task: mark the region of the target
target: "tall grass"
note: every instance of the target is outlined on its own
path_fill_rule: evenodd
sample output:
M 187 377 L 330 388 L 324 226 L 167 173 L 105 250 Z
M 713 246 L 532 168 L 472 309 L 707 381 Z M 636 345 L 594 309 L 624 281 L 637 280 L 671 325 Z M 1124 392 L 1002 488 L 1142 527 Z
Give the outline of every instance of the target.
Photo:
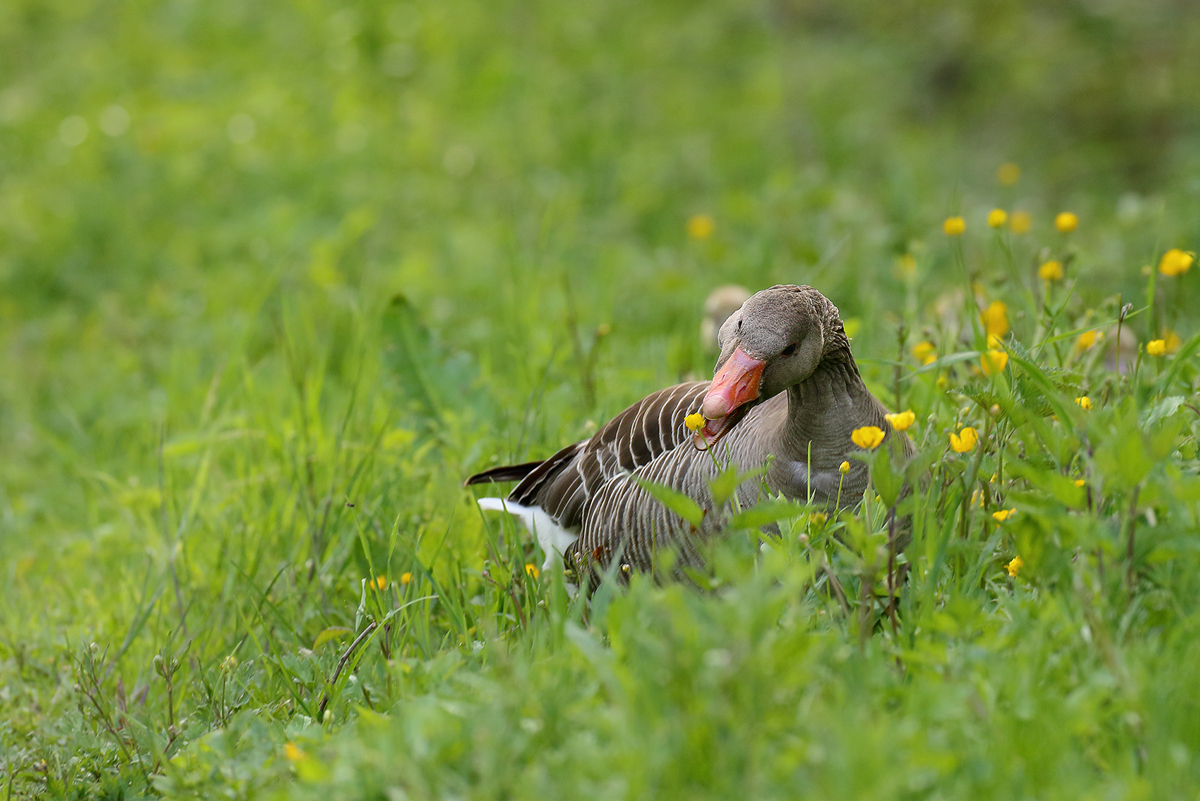
M 1163 252 L 1196 244 L 1187 36 L 1196 20 L 1156 3 L 1064 12 L 1017 3 L 992 27 L 989 5 L 947 4 L 934 19 L 870 15 L 868 4 L 477 6 L 158 4 L 102 9 L 35 1 L 6 7 L 0 38 L 14 78 L 0 92 L 0 452 L 0 793 L 9 796 L 684 797 L 1189 796 L 1199 779 L 1197 452 L 1195 269 L 1172 277 L 1156 271 Z M 712 368 L 695 331 L 704 294 L 727 281 L 812 283 L 840 305 L 868 384 L 895 411 L 913 409 L 914 463 L 873 450 L 873 486 L 858 509 L 831 518 L 792 504 L 773 538 L 731 525 L 693 588 L 635 578 L 574 598 L 521 529 L 478 511 L 461 478 L 496 461 L 545 457 L 651 390 Z M 1169 79 L 1174 105 L 1133 91 L 1104 114 L 1086 88 L 1119 80 L 1114 70 L 1055 71 L 1108 58 Z M 921 55 L 948 40 L 967 82 Z M 1058 34 L 1007 56 L 1003 39 L 1047 27 Z M 1015 157 L 1024 170 L 1016 185 L 995 183 L 995 166 Z M 1030 120 L 1061 105 L 1066 120 L 1040 135 Z M 967 231 L 947 239 L 942 218 L 962 213 Z M 949 442 L 967 426 L 979 441 L 961 454 Z M 1144 25 L 1168 19 L 1176 38 L 1154 39 Z M 1056 231 L 1054 213 L 1077 212 L 1078 230 Z M 702 212 L 715 224 L 689 236 L 687 219 Z M 1011 222 L 993 231 L 984 217 L 998 205 Z M 1049 260 L 1064 265 L 1061 280 L 1038 277 Z M 894 519 L 912 539 L 893 554 Z M 1032 213 L 1031 230 L 1014 229 L 1015 211 Z

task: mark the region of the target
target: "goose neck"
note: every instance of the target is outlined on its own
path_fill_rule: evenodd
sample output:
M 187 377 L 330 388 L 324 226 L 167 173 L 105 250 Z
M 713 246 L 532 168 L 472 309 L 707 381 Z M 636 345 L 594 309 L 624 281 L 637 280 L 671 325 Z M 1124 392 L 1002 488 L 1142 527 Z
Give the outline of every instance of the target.
M 853 428 L 870 423 L 871 397 L 852 358 L 823 360 L 814 373 L 788 390 L 788 412 L 780 433 L 782 455 L 808 463 L 810 453 L 813 466 L 837 466 L 844 457 L 845 447 Z

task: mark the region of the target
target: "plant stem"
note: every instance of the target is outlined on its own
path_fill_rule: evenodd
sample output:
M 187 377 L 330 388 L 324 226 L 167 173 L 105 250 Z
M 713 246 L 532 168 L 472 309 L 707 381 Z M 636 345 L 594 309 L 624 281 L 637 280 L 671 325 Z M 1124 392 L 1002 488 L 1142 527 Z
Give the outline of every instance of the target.
M 1126 551 L 1127 565 L 1126 579 L 1128 595 L 1131 601 L 1135 579 L 1135 535 L 1138 501 L 1140 490 L 1140 485 L 1134 487 L 1129 514 Z
M 888 611 L 894 635 L 898 635 L 898 625 L 895 611 L 896 599 L 895 576 L 896 540 L 896 506 L 894 503 L 888 512 L 888 564 L 887 569 Z

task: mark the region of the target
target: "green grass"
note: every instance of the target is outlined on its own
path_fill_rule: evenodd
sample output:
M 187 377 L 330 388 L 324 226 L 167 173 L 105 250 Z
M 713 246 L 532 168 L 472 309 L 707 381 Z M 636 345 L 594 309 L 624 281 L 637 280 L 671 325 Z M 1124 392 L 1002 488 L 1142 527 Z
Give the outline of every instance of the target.
M 1197 460 L 1197 268 L 1173 278 L 1153 270 L 1163 252 L 1200 241 L 1199 18 L 1167 1 L 1093 4 L 855 2 L 488 4 L 141 2 L 114 4 L 18 0 L 0 12 L 0 797 L 697 798 L 1192 798 L 1200 781 L 1200 466 Z M 580 603 L 541 564 L 529 535 L 477 509 L 461 478 L 497 462 L 546 456 L 653 389 L 712 370 L 695 332 L 706 292 L 722 283 L 812 283 L 841 307 L 868 384 L 890 408 L 914 410 L 918 461 L 905 470 L 874 454 L 875 489 L 857 512 L 826 521 L 794 506 L 774 541 L 734 527 L 714 548 L 705 591 L 637 579 Z M 887 612 L 888 512 L 903 477 L 909 488 L 896 509 L 913 527 L 894 617 Z M 995 300 L 1007 305 L 1006 370 L 991 378 L 978 370 L 987 337 L 977 311 Z M 1030 232 L 986 228 L 991 207 L 1032 213 Z M 1113 370 L 1122 304 L 1130 370 Z M 956 455 L 947 436 L 972 425 L 979 446 Z M 1065 280 L 1046 285 L 1036 269 L 1052 257 L 1065 263 Z M 687 220 L 712 215 L 713 236 L 689 240 Z M 1079 214 L 1079 230 L 1062 235 L 1051 222 L 1064 209 Z M 1172 332 L 1179 348 L 1149 357 L 1144 345 Z M 1004 161 L 1023 167 L 1015 187 L 993 177 Z M 942 219 L 964 214 L 963 238 L 943 236 Z M 940 360 L 924 366 L 911 349 L 927 340 Z M 1078 335 L 1096 328 L 1104 339 L 1081 349 Z

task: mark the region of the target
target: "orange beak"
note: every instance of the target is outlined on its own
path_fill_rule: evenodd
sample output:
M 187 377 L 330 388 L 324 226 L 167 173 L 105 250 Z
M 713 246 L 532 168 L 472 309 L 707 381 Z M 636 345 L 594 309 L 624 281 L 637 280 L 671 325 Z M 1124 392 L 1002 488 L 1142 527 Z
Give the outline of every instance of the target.
M 694 439 L 694 445 L 702 450 L 714 444 L 732 428 L 748 410 L 747 404 L 759 397 L 759 387 L 766 362 L 750 356 L 738 346 L 714 377 L 702 404 L 701 411 L 707 422 Z

